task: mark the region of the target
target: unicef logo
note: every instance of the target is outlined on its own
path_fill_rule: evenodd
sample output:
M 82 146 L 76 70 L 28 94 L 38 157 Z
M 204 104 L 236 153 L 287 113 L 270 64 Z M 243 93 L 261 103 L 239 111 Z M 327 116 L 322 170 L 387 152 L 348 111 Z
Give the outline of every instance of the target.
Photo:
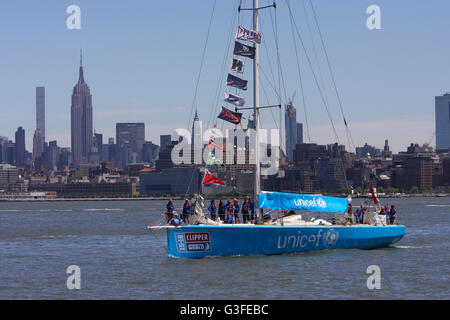
M 333 229 L 329 229 L 324 235 L 323 240 L 324 245 L 327 247 L 336 245 L 337 241 L 338 241 L 339 235 L 337 231 Z
M 320 198 L 318 198 L 317 201 L 318 206 L 321 208 L 326 208 L 326 201 L 324 199 Z

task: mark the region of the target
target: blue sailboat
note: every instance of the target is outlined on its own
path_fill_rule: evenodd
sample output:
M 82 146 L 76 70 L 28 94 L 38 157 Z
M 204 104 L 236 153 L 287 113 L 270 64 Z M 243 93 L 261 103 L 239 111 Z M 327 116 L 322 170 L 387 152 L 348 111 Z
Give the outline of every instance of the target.
M 253 0 L 253 8 L 244 10 L 253 10 L 253 30 L 243 36 L 252 37 L 253 46 L 251 52 L 253 60 L 253 95 L 254 105 L 253 110 L 255 134 L 255 143 L 254 198 L 257 204 L 257 222 L 250 224 L 227 224 L 209 219 L 204 214 L 204 198 L 200 195 L 196 195 L 192 203 L 193 207 L 190 218 L 190 225 L 180 225 L 150 226 L 149 229 L 167 229 L 168 257 L 179 258 L 202 258 L 210 256 L 260 255 L 270 255 L 287 254 L 318 250 L 351 249 L 374 249 L 388 246 L 400 240 L 405 234 L 405 226 L 399 225 L 386 225 L 386 216 L 380 216 L 376 212 L 366 213 L 363 221 L 356 223 L 350 219 L 352 215 L 348 214 L 352 198 L 327 197 L 320 195 L 310 195 L 275 192 L 262 192 L 260 186 L 261 167 L 259 157 L 259 142 L 258 133 L 260 108 L 259 103 L 259 51 L 260 35 L 258 31 L 258 11 L 267 7 L 258 7 L 258 0 Z M 303 211 L 334 213 L 333 223 L 320 219 L 305 221 L 299 213 Z M 263 210 L 273 215 L 269 218 L 264 219 Z
M 258 254 L 265 255 L 289 254 L 317 250 L 350 249 L 371 249 L 385 247 L 399 241 L 405 235 L 405 226 L 397 225 L 341 224 L 330 224 L 323 221 L 303 221 L 300 214 L 292 214 L 260 224 L 219 224 L 208 219 L 202 224 L 167 228 L 168 253 L 169 257 L 186 258 L 203 258 L 209 256 L 225 256 Z M 261 193 L 258 198 L 258 207 L 262 209 L 277 210 L 305 210 L 317 212 L 331 212 L 346 215 L 349 199 L 341 198 L 273 192 L 275 193 Z M 376 216 L 371 214 L 371 218 Z

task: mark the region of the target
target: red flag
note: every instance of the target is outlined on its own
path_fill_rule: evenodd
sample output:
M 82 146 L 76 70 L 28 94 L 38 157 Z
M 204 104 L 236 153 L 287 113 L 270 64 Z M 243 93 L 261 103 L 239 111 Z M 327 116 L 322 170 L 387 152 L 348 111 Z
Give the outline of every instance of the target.
M 375 204 L 378 204 L 378 200 L 376 195 L 375 192 L 374 188 L 370 182 L 368 181 L 366 182 L 368 183 L 372 196 L 373 199 Z
M 206 169 L 205 171 L 205 175 L 202 184 L 218 184 L 222 185 L 225 183 L 219 179 L 214 175 L 209 172 L 210 171 Z
M 212 137 L 211 137 L 209 141 L 208 147 L 212 148 L 210 149 L 218 148 L 223 151 L 225 150 L 220 146 L 220 145 L 216 143 Z

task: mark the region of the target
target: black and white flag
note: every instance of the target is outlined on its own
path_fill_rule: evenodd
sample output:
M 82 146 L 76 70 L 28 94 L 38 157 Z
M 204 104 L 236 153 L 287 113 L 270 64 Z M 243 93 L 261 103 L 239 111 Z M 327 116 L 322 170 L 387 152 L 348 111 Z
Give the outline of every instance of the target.
M 245 98 L 228 92 L 225 92 L 225 98 L 224 100 L 225 102 L 233 104 L 237 106 L 243 106 L 245 103 Z
M 228 74 L 226 85 L 229 86 L 237 88 L 243 90 L 247 90 L 247 85 L 248 81 L 246 80 L 244 80 L 231 74 Z
M 244 27 L 239 25 L 237 30 L 236 37 L 234 38 L 241 40 L 252 42 L 258 44 L 262 43 L 261 42 L 262 34 L 259 32 L 252 30 L 247 29 Z
M 232 72 L 243 73 L 244 65 L 243 61 L 238 59 L 232 58 L 230 70 Z
M 235 41 L 235 44 L 233 54 L 236 55 L 237 55 L 250 58 L 250 59 L 254 59 L 255 55 L 255 48 L 250 46 L 245 45 L 237 41 Z

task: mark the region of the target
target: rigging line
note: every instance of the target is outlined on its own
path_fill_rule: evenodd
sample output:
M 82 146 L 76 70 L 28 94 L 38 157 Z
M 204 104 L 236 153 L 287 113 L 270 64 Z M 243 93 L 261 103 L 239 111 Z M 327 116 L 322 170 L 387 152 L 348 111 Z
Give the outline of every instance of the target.
M 304 112 L 305 116 L 306 126 L 306 131 L 309 143 L 311 143 L 310 131 L 309 130 L 309 125 L 306 106 L 305 96 L 303 84 L 303 80 L 301 75 L 299 58 L 298 53 L 297 43 L 295 37 L 294 28 L 292 20 L 291 21 L 291 28 L 293 39 L 296 57 L 298 74 L 299 76 L 299 82 L 301 90 L 302 99 Z
M 283 100 L 279 91 L 277 91 L 276 87 L 271 83 L 267 75 L 261 65 L 259 70 L 260 70 L 262 75 L 266 78 L 267 82 L 269 83 L 278 99 L 281 105 L 282 104 L 286 104 L 288 102 L 286 101 L 283 102 Z
M 326 58 L 328 66 L 331 76 L 333 84 L 336 94 L 345 126 L 348 135 L 350 139 L 349 140 L 349 144 L 351 143 L 355 148 L 355 145 L 348 126 L 345 116 L 339 93 L 337 87 L 334 75 L 328 55 L 323 38 L 314 7 L 312 1 L 310 0 L 310 4 L 313 12 L 314 18 L 320 37 L 322 45 Z
M 304 11 L 305 19 L 307 26 L 308 31 L 311 41 L 313 53 L 314 54 L 317 65 L 319 78 L 324 91 L 325 100 L 329 103 L 327 94 L 325 88 L 325 84 L 321 69 L 319 60 L 316 48 L 315 42 L 313 37 L 309 19 L 308 17 L 307 10 L 305 3 L 305 0 L 302 0 L 302 3 Z
M 213 97 L 213 101 L 210 113 L 208 120 L 208 127 L 213 121 L 213 115 L 216 110 L 219 101 L 225 75 L 225 70 L 228 56 L 231 45 L 233 41 L 233 36 L 231 36 L 228 41 L 222 62 L 222 65 L 220 74 L 215 93 Z M 232 19 L 231 19 L 228 31 L 228 35 L 232 34 L 232 29 L 238 13 L 237 7 L 238 3 L 236 1 L 236 5 L 233 8 Z
M 266 99 L 266 103 L 268 104 L 270 103 L 268 97 L 267 93 L 266 92 L 265 87 L 262 82 L 262 80 L 260 83 L 265 97 Z M 269 108 L 271 112 L 272 117 L 275 125 L 277 129 L 279 129 L 278 126 L 277 122 L 274 116 L 272 108 Z
M 214 2 L 212 8 L 208 29 L 202 56 L 201 60 L 200 67 L 196 83 L 195 91 L 191 108 L 190 115 L 188 119 L 187 130 L 189 130 L 190 121 L 192 117 L 194 107 L 196 104 L 196 99 L 200 80 L 205 58 L 207 46 L 209 38 L 214 14 L 217 0 L 214 0 Z M 192 170 L 191 178 L 189 182 L 187 191 L 186 192 L 186 196 L 188 195 L 191 185 L 195 170 L 196 169 Z
M 338 135 L 330 112 L 327 104 L 324 98 L 324 96 L 319 84 L 317 77 L 315 73 L 308 54 L 307 53 L 306 48 L 303 41 L 297 26 L 293 17 L 289 2 L 289 0 L 285 0 L 287 4 L 290 15 L 290 18 L 293 23 L 303 49 L 309 65 L 311 71 L 322 100 L 327 112 L 327 115 L 331 123 L 335 137 L 336 138 L 338 143 L 340 144 L 339 136 Z
M 317 87 L 321 96 L 322 100 L 327 112 L 327 115 L 329 119 L 332 126 L 335 137 L 337 141 L 338 145 L 341 145 L 340 140 L 338 135 L 330 112 L 319 84 L 316 75 L 312 66 L 311 61 L 307 52 L 303 41 L 297 26 L 293 17 L 290 5 L 289 0 L 285 0 L 286 3 L 289 11 L 291 21 L 293 22 L 298 36 L 303 48 L 306 57 L 312 73 Z M 346 184 L 348 190 L 349 188 L 348 181 L 346 177 L 345 166 L 344 162 L 342 158 L 342 154 L 339 152 L 339 158 L 341 161 L 342 165 L 343 175 L 345 178 L 345 182 Z
M 275 10 L 275 15 L 274 13 L 275 18 L 275 20 L 272 16 L 272 10 L 269 10 L 269 14 L 271 19 L 272 27 L 274 35 L 277 55 L 277 59 L 279 76 L 279 85 L 283 85 L 285 100 L 288 101 L 287 96 L 285 83 L 283 73 L 279 49 L 278 28 L 276 9 Z M 279 90 L 281 93 L 281 88 Z
M 272 66 L 270 56 L 269 58 L 268 49 L 268 39 L 265 39 L 265 45 L 261 47 L 265 48 L 264 49 L 264 53 L 265 52 L 269 67 L 269 70 L 273 80 L 275 81 L 275 77 Z M 260 21 L 260 27 L 262 33 L 263 27 L 261 20 Z
M 192 117 L 194 108 L 195 104 L 196 106 L 196 101 L 198 90 L 200 80 L 204 64 L 207 46 L 210 34 L 212 23 L 213 18 L 217 0 L 214 0 L 210 18 L 209 23 L 206 40 L 205 39 L 205 44 L 203 50 L 200 66 L 199 72 L 197 78 L 194 95 L 192 104 L 189 118 L 188 119 L 187 130 L 189 130 L 190 121 Z

